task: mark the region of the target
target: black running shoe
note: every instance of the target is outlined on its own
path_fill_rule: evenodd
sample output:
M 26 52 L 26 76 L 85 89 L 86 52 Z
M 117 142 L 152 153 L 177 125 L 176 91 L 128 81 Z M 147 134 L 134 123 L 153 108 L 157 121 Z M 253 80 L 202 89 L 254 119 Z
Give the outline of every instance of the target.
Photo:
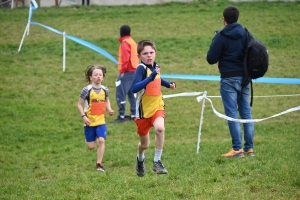
M 145 164 L 144 166 L 145 158 L 143 161 L 139 161 L 137 157 L 136 171 L 137 175 L 141 177 L 145 175 Z
M 99 163 L 97 163 L 96 166 L 96 170 L 99 171 L 105 172 L 105 170 L 103 166 Z
M 119 117 L 111 122 L 111 123 L 115 124 L 119 123 L 123 123 L 129 120 L 130 119 L 124 118 L 126 117 L 122 118 L 119 116 L 117 116 Z
M 168 172 L 166 168 L 165 168 L 160 160 L 156 161 L 158 162 L 153 162 L 153 168 L 152 168 L 154 172 L 156 172 L 158 174 L 167 174 Z

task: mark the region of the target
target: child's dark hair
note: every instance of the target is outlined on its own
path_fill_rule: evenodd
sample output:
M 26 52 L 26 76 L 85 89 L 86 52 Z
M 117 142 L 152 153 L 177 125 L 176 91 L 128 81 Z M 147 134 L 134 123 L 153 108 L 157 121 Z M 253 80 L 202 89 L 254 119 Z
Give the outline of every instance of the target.
M 143 40 L 139 42 L 137 46 L 137 51 L 139 55 L 140 55 L 143 50 L 145 46 L 151 46 L 156 52 L 156 46 L 154 42 L 150 40 Z
M 104 66 L 93 65 L 89 65 L 86 70 L 85 73 L 86 81 L 89 82 L 90 82 L 90 76 L 92 76 L 93 71 L 96 69 L 100 69 L 102 71 L 103 75 L 103 77 L 105 77 L 106 71 L 106 67 Z

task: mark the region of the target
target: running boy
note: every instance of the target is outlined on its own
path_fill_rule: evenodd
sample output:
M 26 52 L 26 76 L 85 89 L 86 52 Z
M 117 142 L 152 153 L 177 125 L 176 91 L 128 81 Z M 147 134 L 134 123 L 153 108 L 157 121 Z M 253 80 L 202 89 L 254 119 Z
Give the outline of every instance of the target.
M 159 174 L 167 174 L 168 172 L 161 162 L 161 157 L 163 149 L 164 139 L 164 133 L 165 129 L 164 124 L 164 119 L 165 115 L 163 98 L 161 91 L 161 86 L 173 89 L 176 87 L 174 82 L 169 82 L 161 78 L 160 77 L 160 66 L 155 62 L 156 52 L 156 47 L 154 42 L 149 40 L 143 40 L 138 43 L 137 49 L 139 58 L 141 62 L 137 68 L 134 78 L 131 92 L 136 93 L 136 115 L 135 122 L 137 126 L 137 133 L 140 137 L 140 141 L 138 145 L 136 172 L 138 176 L 145 176 L 145 150 L 149 148 L 150 142 L 149 131 L 153 126 L 155 131 L 155 153 L 152 170 Z
M 101 66 L 89 66 L 85 72 L 86 80 L 87 82 L 91 83 L 91 84 L 83 88 L 81 92 L 77 107 L 82 118 L 84 123 L 84 129 L 87 147 L 92 150 L 96 147 L 95 140 L 97 143 L 97 155 L 96 170 L 102 171 L 106 171 L 102 165 L 103 154 L 104 155 L 106 135 L 106 126 L 105 119 L 106 107 L 109 112 L 110 117 L 114 112 L 111 108 L 110 102 L 108 96 L 108 88 L 102 85 L 102 82 L 105 76 L 106 68 Z

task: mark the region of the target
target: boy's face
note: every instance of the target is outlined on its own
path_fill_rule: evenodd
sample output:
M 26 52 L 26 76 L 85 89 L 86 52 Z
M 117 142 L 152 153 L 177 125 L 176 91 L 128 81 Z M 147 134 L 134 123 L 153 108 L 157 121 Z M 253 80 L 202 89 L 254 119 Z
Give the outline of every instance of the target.
M 154 63 L 156 55 L 156 51 L 150 46 L 145 46 L 143 50 L 141 52 L 139 56 L 139 58 L 142 62 L 146 64 L 151 65 Z

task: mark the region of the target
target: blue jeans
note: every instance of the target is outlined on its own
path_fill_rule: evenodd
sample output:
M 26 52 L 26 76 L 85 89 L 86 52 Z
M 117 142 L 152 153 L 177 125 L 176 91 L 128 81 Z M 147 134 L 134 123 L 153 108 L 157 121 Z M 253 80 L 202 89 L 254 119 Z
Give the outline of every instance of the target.
M 241 119 L 252 119 L 251 108 L 249 101 L 250 93 L 250 84 L 242 90 L 242 94 L 240 98 L 238 97 L 241 91 L 241 87 L 242 77 L 238 75 L 237 77 L 221 78 L 220 87 L 220 92 L 225 112 L 226 115 L 233 118 L 238 119 L 238 111 Z M 253 147 L 254 133 L 254 123 L 243 123 L 244 133 L 244 149 L 242 146 L 242 136 L 240 124 L 239 122 L 228 121 L 228 125 L 232 139 L 232 148 L 236 151 L 243 148 L 246 152 Z

